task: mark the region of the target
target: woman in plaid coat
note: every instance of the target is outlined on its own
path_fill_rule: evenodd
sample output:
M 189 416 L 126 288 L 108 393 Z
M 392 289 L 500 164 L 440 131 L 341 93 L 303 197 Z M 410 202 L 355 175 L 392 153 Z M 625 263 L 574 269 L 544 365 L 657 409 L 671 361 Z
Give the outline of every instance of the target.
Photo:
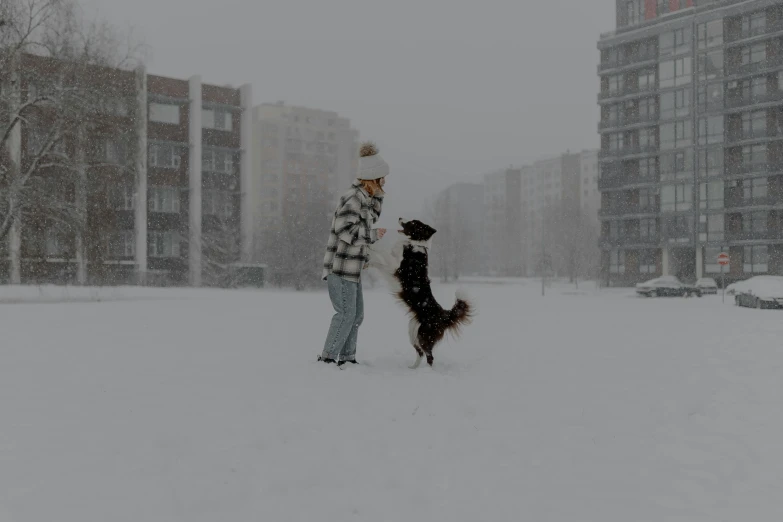
M 372 225 L 379 219 L 383 203 L 385 178 L 389 173 L 389 166 L 380 156 L 376 147 L 371 142 L 361 145 L 358 178 L 340 199 L 332 221 L 323 267 L 323 279 L 327 281 L 328 291 L 335 313 L 332 319 L 323 350 L 317 360 L 342 366 L 345 362 L 356 363 L 356 348 L 359 328 L 363 320 L 363 300 L 361 280 L 362 271 L 369 259 L 367 247 L 382 238 L 386 232 L 385 228 L 372 229 Z

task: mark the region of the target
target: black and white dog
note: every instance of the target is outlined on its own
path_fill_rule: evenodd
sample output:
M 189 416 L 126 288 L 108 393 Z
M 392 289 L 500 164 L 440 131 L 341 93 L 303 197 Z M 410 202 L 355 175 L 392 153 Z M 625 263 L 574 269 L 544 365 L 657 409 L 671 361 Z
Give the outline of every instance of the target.
M 422 357 L 426 356 L 429 366 L 433 365 L 433 348 L 449 332 L 457 335 L 461 326 L 470 323 L 474 310 L 467 297 L 458 292 L 454 306 L 449 310 L 443 309 L 433 296 L 428 275 L 428 258 L 432 237 L 437 232 L 434 228 L 417 220 L 405 221 L 400 217 L 399 222 L 401 228 L 398 232 L 403 236 L 390 251 L 383 251 L 374 246 L 369 248 L 369 267 L 376 268 L 384 277 L 399 300 L 406 306 L 411 317 L 409 328 L 410 341 L 417 353 L 417 358 L 411 369 L 419 367 Z

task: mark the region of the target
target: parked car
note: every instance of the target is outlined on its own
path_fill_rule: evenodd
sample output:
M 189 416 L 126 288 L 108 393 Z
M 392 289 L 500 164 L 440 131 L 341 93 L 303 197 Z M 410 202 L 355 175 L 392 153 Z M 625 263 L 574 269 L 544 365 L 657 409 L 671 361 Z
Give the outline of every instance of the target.
M 682 283 L 677 277 L 671 276 L 663 276 L 636 285 L 636 290 L 637 294 L 647 297 L 687 297 L 696 296 L 701 297 L 702 293 L 700 289 L 695 286 Z
M 716 282 L 713 278 L 701 278 L 696 281 L 695 286 L 700 290 L 702 294 L 717 294 L 718 290 L 718 286 Z
M 726 286 L 726 295 L 735 295 L 740 292 L 742 292 L 754 285 L 762 284 L 759 282 L 768 281 L 773 282 L 779 281 L 783 281 L 783 276 L 774 276 L 763 275 L 759 276 L 754 276 L 748 279 L 732 283 Z
M 756 276 L 744 281 L 737 282 L 733 284 L 733 292 L 735 296 L 735 304 L 738 306 L 762 309 L 778 309 L 783 308 L 783 277 L 775 276 Z

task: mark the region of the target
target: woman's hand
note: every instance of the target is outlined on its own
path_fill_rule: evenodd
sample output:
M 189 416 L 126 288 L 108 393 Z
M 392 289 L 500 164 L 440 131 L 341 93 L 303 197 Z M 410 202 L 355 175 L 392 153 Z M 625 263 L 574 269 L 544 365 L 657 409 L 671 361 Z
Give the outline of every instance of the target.
M 378 239 L 381 239 L 386 233 L 387 229 L 383 228 L 379 228 L 378 231 Z

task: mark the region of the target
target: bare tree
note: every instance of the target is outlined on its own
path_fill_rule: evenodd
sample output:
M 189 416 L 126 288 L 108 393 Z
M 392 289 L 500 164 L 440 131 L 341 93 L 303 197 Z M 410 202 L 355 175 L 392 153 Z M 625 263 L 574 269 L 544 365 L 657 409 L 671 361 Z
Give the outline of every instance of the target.
M 99 145 L 92 140 L 96 126 L 103 126 L 102 132 L 113 132 L 97 116 L 113 103 L 116 92 L 109 71 L 136 65 L 141 48 L 126 44 L 106 22 L 86 20 L 75 0 L 0 0 L 0 17 L 5 23 L 0 32 L 0 77 L 3 83 L 0 95 L 0 193 L 0 242 L 5 242 L 22 220 L 51 226 L 75 238 L 77 258 L 86 255 L 88 241 L 86 237 L 90 169 L 101 166 L 103 159 L 92 152 Z M 11 254 L 19 254 L 18 230 L 17 241 L 11 241 Z M 97 82 L 96 72 L 104 73 Z
M 280 286 L 291 286 L 300 291 L 320 285 L 321 268 L 328 235 L 331 216 L 333 211 L 328 192 L 320 190 L 300 190 L 294 199 L 287 201 L 290 208 L 280 226 L 267 228 L 262 234 L 261 247 L 262 258 L 268 266 L 273 284 Z
M 600 252 L 598 246 L 598 230 L 591 225 L 589 217 L 579 209 L 565 209 L 559 205 L 550 205 L 544 209 L 541 230 L 541 236 L 537 246 L 539 247 L 539 274 L 543 269 L 555 275 L 569 277 L 570 282 L 575 282 L 581 277 L 590 277 L 595 272 L 595 268 L 599 263 Z

